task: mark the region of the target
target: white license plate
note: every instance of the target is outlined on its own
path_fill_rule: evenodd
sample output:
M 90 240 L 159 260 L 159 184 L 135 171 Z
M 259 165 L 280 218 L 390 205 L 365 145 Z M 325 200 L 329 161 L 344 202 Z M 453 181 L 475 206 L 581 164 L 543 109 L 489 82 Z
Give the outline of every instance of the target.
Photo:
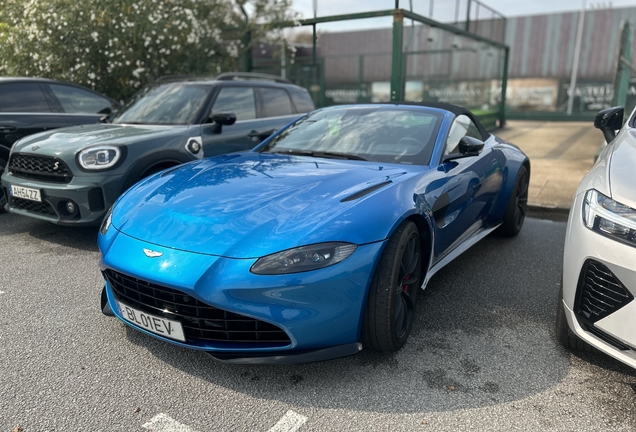
M 10 185 L 11 196 L 15 197 L 25 199 L 33 201 L 42 202 L 40 190 L 13 185 Z
M 185 342 L 186 340 L 183 332 L 183 328 L 181 322 L 170 320 L 152 315 L 146 313 L 135 309 L 120 302 L 117 302 L 122 316 L 126 320 L 153 333 L 169 338 Z

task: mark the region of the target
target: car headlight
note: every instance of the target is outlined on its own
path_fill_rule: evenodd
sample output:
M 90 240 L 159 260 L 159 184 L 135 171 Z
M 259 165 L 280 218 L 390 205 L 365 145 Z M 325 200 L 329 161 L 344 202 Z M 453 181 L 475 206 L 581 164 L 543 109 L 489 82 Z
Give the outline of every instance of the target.
M 631 246 L 636 247 L 636 210 L 617 202 L 595 190 L 587 190 L 583 204 L 583 221 L 586 227 L 600 234 Z
M 356 250 L 357 246 L 353 244 L 340 242 L 329 242 L 295 248 L 272 254 L 258 259 L 250 269 L 251 273 L 262 275 L 277 275 L 304 272 L 318 269 L 330 266 L 342 261 L 348 257 Z
M 121 158 L 122 152 L 120 148 L 115 146 L 104 145 L 102 146 L 89 147 L 79 152 L 78 157 L 78 162 L 81 167 L 88 170 L 99 170 L 113 167 L 119 160 Z
M 105 235 L 110 227 L 112 222 L 112 214 L 113 208 L 111 207 L 108 211 L 101 225 L 99 230 L 102 235 Z

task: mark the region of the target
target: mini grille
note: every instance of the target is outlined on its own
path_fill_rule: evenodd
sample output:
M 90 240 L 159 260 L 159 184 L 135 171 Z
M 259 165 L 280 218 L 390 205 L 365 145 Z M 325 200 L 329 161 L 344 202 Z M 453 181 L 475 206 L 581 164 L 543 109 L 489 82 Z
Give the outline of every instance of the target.
M 182 292 L 144 281 L 107 269 L 103 273 L 117 299 L 122 302 L 134 308 L 150 314 L 181 322 L 184 328 L 184 333 L 187 342 L 212 342 L 256 344 L 260 347 L 264 346 L 279 347 L 288 345 L 292 343 L 286 333 L 274 325 L 255 319 L 223 310 L 206 304 Z
M 47 202 L 38 202 L 15 197 L 11 197 L 10 202 L 10 206 L 18 209 L 23 210 L 34 213 L 53 216 L 57 216 L 56 212 L 51 205 Z
M 59 159 L 53 157 L 22 154 L 12 154 L 9 164 L 8 169 L 11 174 L 17 177 L 56 183 L 68 183 L 72 180 L 73 176 L 68 167 L 64 162 Z
M 580 318 L 589 323 L 593 323 L 604 318 L 618 310 L 634 299 L 633 295 L 628 291 L 608 267 L 594 260 L 587 260 L 584 265 L 580 276 L 575 309 Z

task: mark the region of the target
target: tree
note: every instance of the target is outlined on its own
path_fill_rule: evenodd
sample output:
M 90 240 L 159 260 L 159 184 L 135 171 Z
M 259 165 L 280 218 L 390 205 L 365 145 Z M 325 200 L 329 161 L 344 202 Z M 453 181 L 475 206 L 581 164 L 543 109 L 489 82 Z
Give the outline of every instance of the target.
M 252 48 L 242 43 L 244 34 L 249 31 L 253 38 L 276 38 L 281 36 L 272 30 L 278 22 L 293 18 L 290 9 L 291 0 L 236 0 L 104 0 L 5 0 L 4 8 L 0 12 L 0 39 L 3 51 L 0 60 L 0 74 L 16 76 L 40 76 L 75 82 L 95 89 L 117 99 L 125 99 L 141 86 L 163 75 L 211 75 L 238 68 L 243 50 Z

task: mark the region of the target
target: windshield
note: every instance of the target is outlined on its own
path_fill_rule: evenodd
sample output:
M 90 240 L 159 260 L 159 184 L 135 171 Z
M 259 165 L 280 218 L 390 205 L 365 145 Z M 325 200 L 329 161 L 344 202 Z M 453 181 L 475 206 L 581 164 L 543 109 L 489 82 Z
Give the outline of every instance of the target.
M 210 91 L 210 86 L 189 85 L 182 83 L 172 83 L 163 85 L 148 87 L 139 92 L 123 107 L 117 113 L 112 119 L 112 123 L 125 124 L 183 125 L 192 124 L 195 120 Z
M 429 163 L 443 114 L 432 111 L 376 106 L 378 107 L 345 107 L 318 111 L 302 119 L 273 139 L 258 151 L 265 152 L 324 157 L 339 157 L 349 159 L 361 159 L 370 161 L 425 165 Z

